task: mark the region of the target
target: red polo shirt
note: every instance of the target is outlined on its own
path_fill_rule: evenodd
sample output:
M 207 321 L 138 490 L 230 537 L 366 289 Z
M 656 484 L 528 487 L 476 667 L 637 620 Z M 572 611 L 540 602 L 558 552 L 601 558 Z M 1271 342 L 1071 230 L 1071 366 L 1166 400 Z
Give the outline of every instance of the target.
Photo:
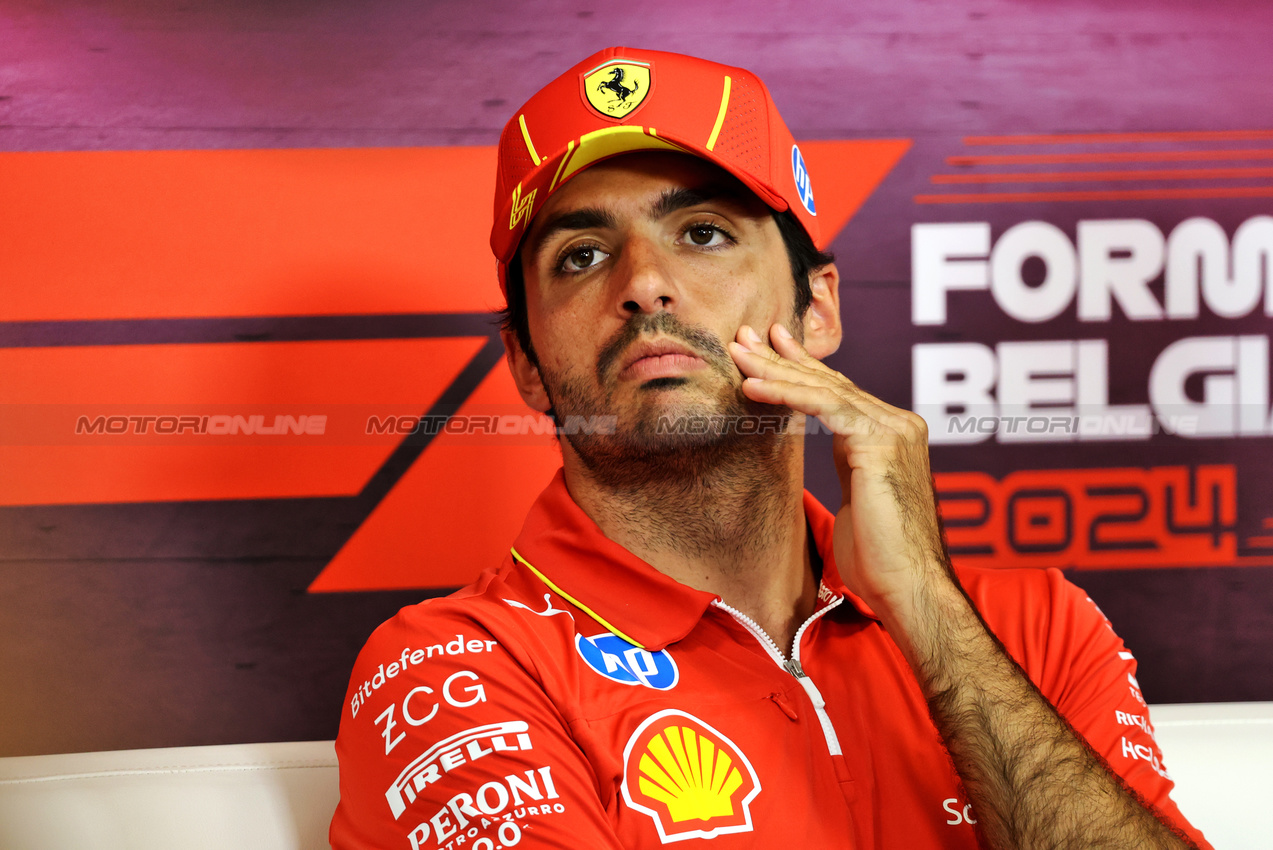
M 903 655 L 868 609 L 844 587 L 831 554 L 834 517 L 806 493 L 805 513 L 824 566 L 817 610 L 797 635 L 795 649 L 775 647 L 759 629 L 716 597 L 673 581 L 605 536 L 570 498 L 560 472 L 533 507 L 509 557 L 465 590 L 404 609 L 374 633 L 356 663 L 337 738 L 341 799 L 330 830 L 333 848 L 350 848 L 652 848 L 673 842 L 711 838 L 713 850 L 748 847 L 977 848 L 976 820 Z M 1054 570 L 962 570 L 959 578 L 993 631 L 1049 700 L 1131 786 L 1205 847 L 1167 795 L 1171 789 L 1134 674 L 1136 663 L 1090 599 Z

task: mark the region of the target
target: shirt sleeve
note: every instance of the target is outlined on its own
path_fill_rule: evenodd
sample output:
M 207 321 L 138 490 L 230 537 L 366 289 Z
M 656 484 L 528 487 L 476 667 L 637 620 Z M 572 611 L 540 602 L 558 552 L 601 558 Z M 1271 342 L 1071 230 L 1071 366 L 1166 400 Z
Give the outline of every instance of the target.
M 1210 847 L 1201 834 L 1183 816 L 1169 794 L 1174 787 L 1155 737 L 1146 702 L 1136 679 L 1136 661 L 1096 604 L 1057 570 L 1046 571 L 1046 584 L 1051 603 L 1051 615 L 1038 621 L 1047 623 L 1034 637 L 1043 641 L 1042 652 L 1032 653 L 1043 661 L 1026 670 L 1059 712 L 1130 788 L 1204 849 Z
M 333 850 L 381 848 L 408 850 L 523 848 L 619 848 L 593 771 L 528 658 L 517 651 L 509 634 L 500 637 L 444 600 L 407 609 L 374 632 L 355 664 L 342 715 L 336 745 L 340 771 L 340 801 L 331 824 L 330 839 Z

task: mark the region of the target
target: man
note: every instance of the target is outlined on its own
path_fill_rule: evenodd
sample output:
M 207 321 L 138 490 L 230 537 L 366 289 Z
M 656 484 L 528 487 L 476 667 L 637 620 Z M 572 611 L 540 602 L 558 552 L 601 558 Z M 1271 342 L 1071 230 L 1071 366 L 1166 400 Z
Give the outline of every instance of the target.
M 1205 847 L 1177 810 L 1133 673 L 1136 665 L 1093 604 L 1054 571 L 951 571 L 935 510 L 923 420 L 872 397 L 821 363 L 841 341 L 837 267 L 816 249 L 816 205 L 802 157 L 760 81 L 748 72 L 674 54 L 611 48 L 584 61 L 534 96 L 509 123 L 501 139 L 492 243 L 509 303 L 504 338 L 513 375 L 526 403 L 559 419 L 613 416 L 613 433 L 561 431 L 563 469 L 537 502 L 504 564 L 454 596 L 407 608 L 373 635 L 355 668 L 340 730 L 341 800 L 330 834 L 336 848 L 645 848 L 710 838 L 714 847 Z M 831 428 L 844 503 L 834 518 L 802 489 L 804 415 Z

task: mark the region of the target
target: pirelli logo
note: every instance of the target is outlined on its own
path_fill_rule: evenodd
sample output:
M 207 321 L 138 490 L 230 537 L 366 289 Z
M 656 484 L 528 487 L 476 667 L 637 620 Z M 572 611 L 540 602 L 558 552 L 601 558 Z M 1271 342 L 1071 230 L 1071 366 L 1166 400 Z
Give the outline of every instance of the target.
M 527 723 L 523 721 L 510 721 L 471 728 L 438 742 L 406 767 L 384 794 L 395 819 L 400 817 L 419 792 L 461 766 L 497 752 L 532 750 Z

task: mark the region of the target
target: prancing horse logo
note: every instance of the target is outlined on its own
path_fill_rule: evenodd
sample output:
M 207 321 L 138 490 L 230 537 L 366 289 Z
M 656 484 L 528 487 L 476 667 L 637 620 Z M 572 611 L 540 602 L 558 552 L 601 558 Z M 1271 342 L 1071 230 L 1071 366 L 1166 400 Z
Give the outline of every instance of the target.
M 612 60 L 582 75 L 582 93 L 588 103 L 604 117 L 616 120 L 625 120 L 639 109 L 642 103 L 649 98 L 652 88 L 652 68 L 649 64 L 622 60 Z
M 624 85 L 625 73 L 623 67 L 613 67 L 611 71 L 611 79 L 600 83 L 597 87 L 598 92 L 610 91 L 617 97 L 621 104 L 626 104 L 628 97 L 639 90 L 639 81 L 634 80 L 632 89 Z

